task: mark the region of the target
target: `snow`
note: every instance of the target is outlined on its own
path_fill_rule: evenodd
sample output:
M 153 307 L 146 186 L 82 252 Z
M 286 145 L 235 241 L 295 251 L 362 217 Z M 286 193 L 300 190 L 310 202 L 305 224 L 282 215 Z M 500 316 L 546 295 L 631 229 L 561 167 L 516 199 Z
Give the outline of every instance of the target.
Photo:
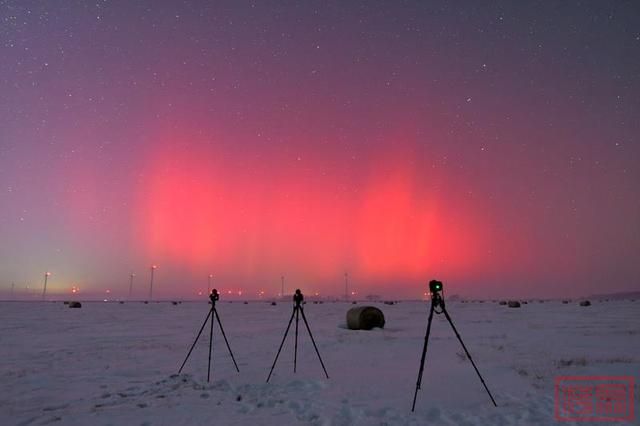
M 241 373 L 236 372 L 217 324 L 214 333 L 212 381 L 207 384 L 208 327 L 202 336 L 180 376 L 176 373 L 208 312 L 205 302 L 166 303 L 83 303 L 82 309 L 70 309 L 61 303 L 0 302 L 0 425 L 62 424 L 77 425 L 135 424 L 140 425 L 190 424 L 259 425 L 302 424 L 330 425 L 519 424 L 554 424 L 554 377 L 569 375 L 634 375 L 638 381 L 640 345 L 640 301 L 597 302 L 588 307 L 551 301 L 544 303 L 532 302 L 516 310 L 493 303 L 447 303 L 447 309 L 499 406 L 494 407 L 443 315 L 435 316 L 415 413 L 411 412 L 429 305 L 424 302 L 402 302 L 394 305 L 370 304 L 380 308 L 386 316 L 386 328 L 355 332 L 345 328 L 345 313 L 353 305 L 342 303 L 306 304 L 305 313 L 330 377 L 326 379 L 302 321 L 300 327 L 297 374 L 293 374 L 293 325 L 269 383 L 265 382 L 291 313 L 291 304 L 279 302 L 276 307 L 264 302 L 229 303 L 222 300 L 216 304 Z

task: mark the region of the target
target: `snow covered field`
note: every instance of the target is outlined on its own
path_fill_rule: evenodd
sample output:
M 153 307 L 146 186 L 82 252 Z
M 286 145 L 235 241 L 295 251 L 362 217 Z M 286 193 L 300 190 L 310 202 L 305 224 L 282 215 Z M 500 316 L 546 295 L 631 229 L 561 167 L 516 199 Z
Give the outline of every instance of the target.
M 238 425 L 331 424 L 337 425 L 428 424 L 554 424 L 554 377 L 561 375 L 632 375 L 640 379 L 640 301 L 595 302 L 590 308 L 556 302 L 533 302 L 514 310 L 494 303 L 447 303 L 447 309 L 499 406 L 494 408 L 443 315 L 435 317 L 426 360 L 424 377 L 415 412 L 410 412 L 427 321 L 428 302 L 404 302 L 391 306 L 373 303 L 384 311 L 387 323 L 385 330 L 351 331 L 344 327 L 346 310 L 353 306 L 342 303 L 306 304 L 305 312 L 331 379 L 326 380 L 305 329 L 300 330 L 297 374 L 293 375 L 293 326 L 269 384 L 265 382 L 292 310 L 289 302 L 272 306 L 266 302 L 230 303 L 221 300 L 217 307 L 241 373 L 236 372 L 217 325 L 214 336 L 214 363 L 211 383 L 207 383 L 208 333 L 204 333 L 180 376 L 176 373 L 209 309 L 205 303 L 87 303 L 80 309 L 70 309 L 61 303 L 0 302 L 0 424 L 149 425 L 194 424 Z M 636 385 L 636 407 L 639 393 Z

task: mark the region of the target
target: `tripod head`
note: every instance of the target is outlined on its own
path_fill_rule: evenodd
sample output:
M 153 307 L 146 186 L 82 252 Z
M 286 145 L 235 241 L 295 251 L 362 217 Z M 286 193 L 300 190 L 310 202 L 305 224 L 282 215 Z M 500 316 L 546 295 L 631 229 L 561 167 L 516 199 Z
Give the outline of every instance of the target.
M 209 297 L 212 304 L 213 305 L 215 305 L 215 302 L 219 300 L 219 294 L 217 290 L 218 289 L 213 289 L 210 294 Z
M 431 280 L 429 283 L 429 289 L 431 294 L 432 304 L 436 307 L 440 306 L 444 308 L 444 300 L 441 293 L 443 292 L 443 282 L 436 280 Z
M 301 304 L 304 299 L 304 297 L 300 289 L 296 289 L 295 293 L 293 297 L 293 301 L 295 302 L 295 306 L 299 308 Z

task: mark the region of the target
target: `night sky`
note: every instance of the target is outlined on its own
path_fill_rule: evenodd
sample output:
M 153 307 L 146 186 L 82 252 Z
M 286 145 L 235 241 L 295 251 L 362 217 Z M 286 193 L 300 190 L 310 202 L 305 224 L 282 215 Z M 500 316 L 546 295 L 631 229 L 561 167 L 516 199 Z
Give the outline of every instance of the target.
M 308 294 L 342 295 L 345 271 L 359 298 L 371 294 L 419 298 L 432 277 L 445 281 L 446 293 L 477 297 L 521 296 L 554 297 L 639 289 L 640 266 L 640 9 L 635 1 L 446 2 L 430 1 L 277 1 L 161 1 L 38 2 L 0 0 L 0 296 L 7 296 L 13 281 L 17 297 L 40 298 L 44 271 L 50 271 L 49 296 L 69 294 L 74 285 L 87 297 L 111 291 L 112 298 L 127 295 L 130 272 L 135 272 L 134 296 L 147 297 L 150 265 L 156 264 L 155 298 L 196 297 L 213 273 L 214 287 L 247 297 L 278 294 L 282 274 L 288 291 L 298 286 Z

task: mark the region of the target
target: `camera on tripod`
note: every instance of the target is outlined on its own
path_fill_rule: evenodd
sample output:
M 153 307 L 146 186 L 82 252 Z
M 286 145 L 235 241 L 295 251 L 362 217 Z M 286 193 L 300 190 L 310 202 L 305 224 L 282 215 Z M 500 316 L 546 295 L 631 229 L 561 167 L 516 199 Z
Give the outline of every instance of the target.
M 431 295 L 431 306 L 429 314 L 423 349 L 421 358 L 420 365 L 412 407 L 412 413 L 415 409 L 416 400 L 418 391 L 421 387 L 423 373 L 429 337 L 434 313 L 438 315 L 443 314 L 451 326 L 463 349 L 490 398 L 495 407 L 498 407 L 492 395 L 482 377 L 451 319 L 445 307 L 444 297 L 440 294 L 443 290 L 443 282 L 436 280 L 429 281 L 429 288 Z
M 273 372 L 279 356 L 294 318 L 296 319 L 295 332 L 294 361 L 294 373 L 296 372 L 297 366 L 298 334 L 298 329 L 299 317 L 302 316 L 306 328 L 327 379 L 329 378 L 328 374 L 325 367 L 307 321 L 302 304 L 304 303 L 304 297 L 300 289 L 296 289 L 293 298 L 294 304 L 292 313 L 281 343 L 266 381 L 268 383 Z
M 213 343 L 213 333 L 215 320 L 217 319 L 219 326 L 235 367 L 238 372 L 240 371 L 230 347 L 219 316 L 216 306 L 216 302 L 219 300 L 220 296 L 217 289 L 213 289 L 209 295 L 209 298 L 211 306 L 207 315 L 189 351 L 178 372 L 180 374 L 190 356 L 210 317 L 211 319 L 209 342 L 209 355 L 207 377 L 207 382 L 210 382 L 211 370 L 211 362 Z
M 429 283 L 429 288 L 431 293 L 434 294 L 439 292 L 443 290 L 443 285 L 441 281 L 435 280 L 431 280 Z

